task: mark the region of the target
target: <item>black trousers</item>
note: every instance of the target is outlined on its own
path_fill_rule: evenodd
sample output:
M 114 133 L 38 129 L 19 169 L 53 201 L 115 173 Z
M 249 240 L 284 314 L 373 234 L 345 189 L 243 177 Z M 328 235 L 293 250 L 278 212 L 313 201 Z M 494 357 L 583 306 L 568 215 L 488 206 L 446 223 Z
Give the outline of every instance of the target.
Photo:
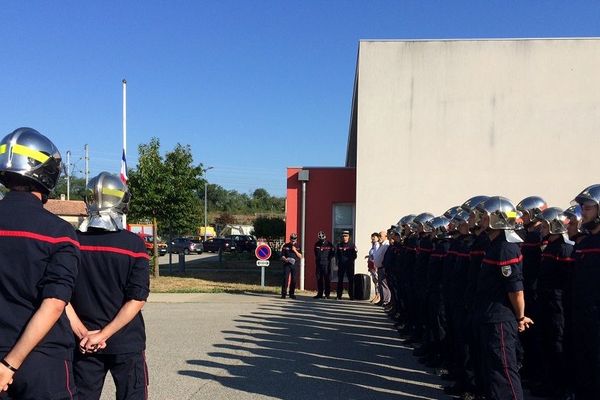
M 576 400 L 600 399 L 600 306 L 595 305 L 591 305 L 586 307 L 576 308 L 574 311 L 574 329 L 573 336 L 575 360 L 576 378 Z
M 323 293 L 326 297 L 330 296 L 331 271 L 330 263 L 317 263 L 316 268 L 316 275 L 318 291 L 318 296 L 323 296 Z
M 117 354 L 113 355 L 105 354 L 92 354 L 88 355 L 76 354 L 74 362 L 74 374 L 75 380 L 79 393 L 79 400 L 96 400 L 100 398 L 103 386 L 107 372 L 110 371 L 116 386 L 116 400 L 146 400 L 148 397 L 148 376 L 144 352 L 136 352 L 138 353 Z
M 296 283 L 295 272 L 296 270 L 294 265 L 285 262 L 283 270 L 283 279 L 281 291 L 281 296 L 286 296 L 288 293 L 288 286 L 289 288 L 289 296 L 293 296 L 295 292 Z
M 353 292 L 353 286 L 354 266 L 354 262 L 351 263 L 338 265 L 338 271 L 337 294 L 337 298 L 341 298 L 343 293 L 343 282 L 344 276 L 347 276 L 348 282 L 348 291 L 350 299 L 354 299 Z
M 504 321 L 506 322 L 488 323 L 482 323 L 479 325 L 480 335 L 480 347 L 482 362 L 483 373 L 486 380 L 485 385 L 487 398 L 491 400 L 523 400 L 523 395 L 520 377 L 518 372 L 517 357 L 517 346 L 518 340 L 517 325 L 517 321 Z
M 0 392 L 0 399 L 7 400 L 68 400 L 77 399 L 77 392 L 73 378 L 73 371 L 72 362 L 68 360 L 53 358 L 39 352 L 33 351 L 26 359 L 14 376 L 14 381 L 9 387 L 8 392 Z

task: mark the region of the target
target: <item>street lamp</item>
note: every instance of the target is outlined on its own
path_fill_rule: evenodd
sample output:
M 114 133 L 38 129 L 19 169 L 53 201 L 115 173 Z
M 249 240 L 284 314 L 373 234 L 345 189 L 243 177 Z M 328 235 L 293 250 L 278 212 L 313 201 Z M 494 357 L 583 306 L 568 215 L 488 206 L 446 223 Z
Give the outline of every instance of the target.
M 210 170 L 214 168 L 213 166 L 202 169 L 204 176 L 205 174 L 204 197 L 204 242 L 206 242 L 207 238 L 207 184 L 206 173 L 209 169 Z

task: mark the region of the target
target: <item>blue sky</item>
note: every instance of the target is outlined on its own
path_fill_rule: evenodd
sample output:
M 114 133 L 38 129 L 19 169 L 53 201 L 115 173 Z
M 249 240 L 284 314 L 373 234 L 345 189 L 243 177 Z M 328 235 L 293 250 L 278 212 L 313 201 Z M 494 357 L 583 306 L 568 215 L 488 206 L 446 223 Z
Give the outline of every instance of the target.
M 163 150 L 171 150 L 176 143 L 190 144 L 197 163 L 215 167 L 208 174 L 208 181 L 246 193 L 260 186 L 277 195 L 285 194 L 285 167 L 290 166 L 340 166 L 344 164 L 358 41 L 364 39 L 479 38 L 510 37 L 571 37 L 600 36 L 600 4 L 593 1 L 262 1 L 4 1 L 0 10 L 0 133 L 5 134 L 20 126 L 32 126 L 53 139 L 63 154 L 71 149 L 77 170 L 83 170 L 83 147 L 89 143 L 91 174 L 106 170 L 118 173 L 121 148 L 121 78 L 128 80 L 128 163 L 135 167 L 138 144 L 147 142 L 153 136 L 159 137 Z

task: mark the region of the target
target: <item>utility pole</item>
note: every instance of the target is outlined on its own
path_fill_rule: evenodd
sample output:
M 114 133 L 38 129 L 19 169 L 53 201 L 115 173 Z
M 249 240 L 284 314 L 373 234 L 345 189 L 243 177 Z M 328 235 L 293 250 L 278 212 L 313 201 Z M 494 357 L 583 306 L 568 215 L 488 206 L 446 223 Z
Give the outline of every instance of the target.
M 70 160 L 71 152 L 69 149 L 66 153 L 67 157 L 66 173 L 67 185 L 67 200 L 70 200 Z
M 89 179 L 89 148 L 88 144 L 85 144 L 84 148 L 85 154 L 84 158 L 85 160 L 85 172 L 84 170 L 85 178 L 85 183 L 86 187 L 87 187 Z

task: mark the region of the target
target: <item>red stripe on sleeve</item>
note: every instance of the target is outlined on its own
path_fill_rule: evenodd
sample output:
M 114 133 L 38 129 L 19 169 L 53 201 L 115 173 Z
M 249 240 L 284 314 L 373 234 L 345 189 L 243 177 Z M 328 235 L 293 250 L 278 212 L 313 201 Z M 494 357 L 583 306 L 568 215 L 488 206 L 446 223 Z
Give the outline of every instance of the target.
M 33 232 L 25 231 L 0 230 L 0 237 L 15 237 L 31 239 L 45 242 L 53 244 L 62 243 L 70 243 L 79 248 L 80 246 L 79 242 L 69 237 L 64 236 L 62 237 L 55 237 L 44 235 L 38 234 Z
M 120 254 L 129 256 L 135 258 L 140 258 L 151 259 L 145 252 L 135 252 L 128 250 L 115 247 L 105 246 L 97 246 L 81 245 L 81 251 L 102 252 L 106 252 Z
M 511 265 L 522 261 L 523 257 L 519 255 L 519 257 L 507 260 L 501 260 L 503 261 L 497 260 L 487 259 L 483 259 L 482 262 L 487 264 L 501 266 Z

